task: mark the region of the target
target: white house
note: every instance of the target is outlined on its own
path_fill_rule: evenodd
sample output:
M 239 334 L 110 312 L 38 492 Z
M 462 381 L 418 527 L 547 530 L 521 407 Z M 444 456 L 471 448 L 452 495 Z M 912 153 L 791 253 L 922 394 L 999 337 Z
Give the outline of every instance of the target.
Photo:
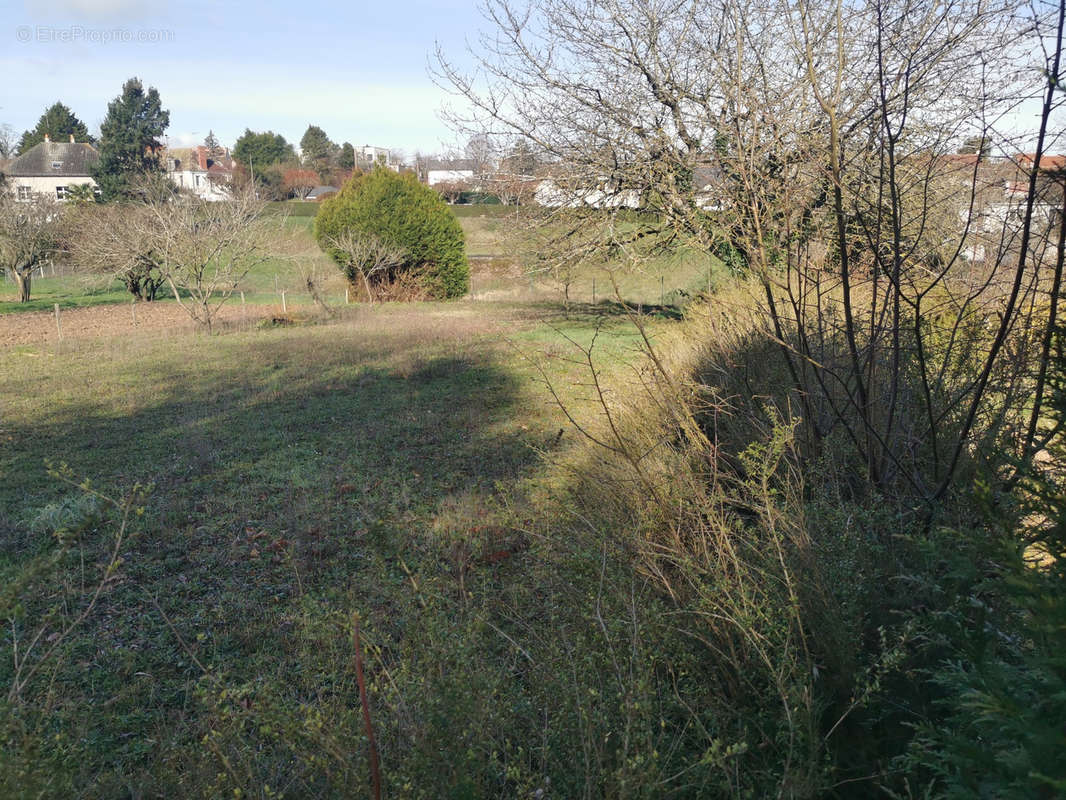
M 382 162 L 387 166 L 391 165 L 390 155 L 390 151 L 386 148 L 365 145 L 360 148 L 359 152 L 360 160 L 372 164 Z
M 173 183 L 180 188 L 189 190 L 202 199 L 209 201 L 226 200 L 229 196 L 228 185 L 232 176 L 233 162 L 227 152 L 218 158 L 212 157 L 207 147 L 201 145 L 193 148 L 169 151 L 166 158 L 167 173 Z
M 5 164 L 2 171 L 10 189 L 19 201 L 27 201 L 39 196 L 48 197 L 60 201 L 66 200 L 71 187 L 87 184 L 95 189 L 96 183 L 89 172 L 99 159 L 99 154 L 92 145 L 85 143 L 75 143 L 72 135 L 69 142 L 53 142 L 47 134 L 45 140 Z
M 432 186 L 443 183 L 453 183 L 472 181 L 476 174 L 476 163 L 471 159 L 457 159 L 443 160 L 431 159 L 426 162 L 425 170 L 427 185 Z
M 354 149 L 356 167 L 366 172 L 377 166 L 382 165 L 396 172 L 400 171 L 402 164 L 393 161 L 391 153 L 388 148 L 364 145 Z
M 609 181 L 604 181 L 598 185 L 590 185 L 576 184 L 568 186 L 549 178 L 542 181 L 533 194 L 535 202 L 542 206 L 556 208 L 560 207 L 625 208 L 635 209 L 641 206 L 640 192 L 635 189 L 618 189 Z

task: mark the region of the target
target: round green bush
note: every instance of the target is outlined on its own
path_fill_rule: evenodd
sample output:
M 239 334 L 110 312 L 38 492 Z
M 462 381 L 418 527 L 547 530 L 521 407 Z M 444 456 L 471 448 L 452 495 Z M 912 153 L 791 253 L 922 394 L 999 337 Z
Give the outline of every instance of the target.
M 374 235 L 407 251 L 407 261 L 398 269 L 413 272 L 431 297 L 443 299 L 463 296 L 469 289 L 469 268 L 465 254 L 464 235 L 460 224 L 436 192 L 418 182 L 413 174 L 400 175 L 385 167 L 377 167 L 369 173 L 353 177 L 344 185 L 339 193 L 323 201 L 315 219 L 314 234 L 320 246 L 329 253 L 328 240 L 346 230 Z M 331 252 L 331 256 L 341 264 L 339 254 Z

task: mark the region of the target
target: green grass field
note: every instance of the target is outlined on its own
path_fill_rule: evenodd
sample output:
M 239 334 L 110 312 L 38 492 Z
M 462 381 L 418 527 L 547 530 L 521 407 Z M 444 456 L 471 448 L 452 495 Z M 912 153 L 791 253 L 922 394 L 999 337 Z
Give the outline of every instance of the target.
M 353 309 L 334 322 L 210 336 L 197 334 L 152 339 L 19 348 L 0 361 L 0 394 L 7 399 L 0 434 L 0 582 L 4 615 L 18 604 L 14 630 L 26 638 L 38 627 L 61 631 L 84 605 L 114 520 L 98 510 L 59 549 L 55 521 L 79 506 L 83 491 L 50 477 L 46 464 L 66 462 L 73 476 L 115 496 L 139 482 L 153 485 L 122 555 L 123 563 L 92 614 L 68 635 L 5 718 L 9 748 L 0 758 L 0 794 L 46 796 L 223 796 L 268 795 L 261 788 L 281 776 L 227 774 L 219 755 L 202 743 L 224 727 L 226 701 L 203 694 L 259 685 L 256 702 L 280 714 L 333 713 L 329 697 L 295 697 L 280 688 L 305 670 L 329 668 L 322 657 L 338 647 L 328 608 L 340 605 L 363 615 L 370 647 L 381 646 L 401 627 L 414 637 L 435 635 L 411 601 L 411 575 L 424 575 L 427 585 L 469 568 L 466 592 L 485 579 L 508 581 L 508 563 L 474 575 L 477 560 L 508 547 L 521 528 L 529 485 L 544 468 L 542 454 L 574 440 L 541 383 L 542 369 L 580 409 L 579 369 L 563 357 L 571 348 L 560 335 L 587 343 L 598 330 L 604 363 L 624 364 L 634 357 L 635 332 L 620 318 L 589 312 L 567 314 L 553 304 L 428 304 Z M 16 679 L 8 638 L 0 662 L 0 686 Z M 447 602 L 449 616 L 469 624 L 467 605 Z M 256 770 L 286 770 L 266 755 Z
M 279 219 L 279 234 L 296 234 L 300 262 L 278 256 L 258 265 L 240 284 L 248 302 L 310 304 L 301 276 L 312 265 L 339 315 L 296 314 L 296 324 L 246 326 L 217 335 L 155 331 L 139 336 L 52 341 L 9 347 L 0 362 L 0 588 L 0 612 L 11 628 L 0 641 L 0 686 L 19 688 L 0 700 L 0 797 L 348 797 L 365 781 L 365 752 L 351 709 L 349 615 L 359 613 L 373 666 L 372 693 L 397 710 L 379 721 L 395 796 L 478 796 L 474 786 L 531 786 L 537 775 L 522 747 L 500 743 L 509 767 L 470 738 L 479 717 L 488 736 L 533 721 L 520 710 L 529 687 L 509 673 L 514 648 L 484 620 L 508 613 L 501 601 L 536 609 L 540 583 L 523 559 L 534 528 L 548 530 L 542 506 L 558 481 L 551 459 L 580 439 L 544 384 L 547 379 L 578 420 L 598 414 L 579 347 L 596 339 L 595 359 L 605 379 L 620 380 L 640 358 L 637 333 L 620 309 L 576 283 L 566 305 L 558 288 L 510 259 L 506 217 L 461 216 L 473 259 L 471 296 L 460 302 L 345 306 L 342 276 L 310 239 L 311 217 Z M 70 276 L 36 282 L 34 302 L 3 311 L 129 301 L 120 290 L 94 288 Z M 657 304 L 662 274 L 676 287 L 702 280 L 704 265 L 683 260 L 620 276 L 620 287 L 631 302 Z M 119 499 L 137 484 L 149 485 L 113 575 L 105 572 L 118 518 L 93 491 Z M 652 334 L 674 326 L 677 310 L 649 308 Z M 439 671 L 457 657 L 476 660 L 474 673 Z M 401 708 L 422 706 L 414 733 Z M 73 484 L 53 473 L 62 463 Z
M 484 205 L 452 206 L 463 228 L 471 264 L 471 295 L 475 300 L 563 302 L 567 293 L 561 281 L 522 260 L 514 241 L 514 207 Z M 621 299 L 633 304 L 682 306 L 692 297 L 715 285 L 720 277 L 719 262 L 703 254 L 683 250 L 675 255 L 658 256 L 636 268 L 585 267 L 581 269 L 567 289 L 570 302 L 593 303 L 616 299 L 615 282 Z M 311 303 L 302 275 L 302 268 L 313 265 L 320 290 L 329 303 L 344 304 L 346 285 L 339 271 L 310 238 L 314 216 L 278 214 L 278 231 L 306 235 L 306 245 L 300 257 L 302 266 L 289 258 L 271 257 L 255 266 L 242 280 L 237 292 L 244 292 L 247 303 L 279 304 L 284 291 L 286 304 L 303 305 Z M 7 281 L 7 300 L 0 291 L 0 314 L 51 309 L 56 302 L 62 309 L 129 301 L 129 296 L 118 281 L 108 284 L 98 277 L 72 274 L 33 280 L 30 303 L 13 302 L 14 284 Z M 159 301 L 169 302 L 169 290 L 160 290 Z
M 545 454 L 575 443 L 575 433 L 543 384 L 549 378 L 577 415 L 592 412 L 574 344 L 597 338 L 597 359 L 613 374 L 638 357 L 636 331 L 610 305 L 561 304 L 556 291 L 506 259 L 473 259 L 473 302 L 345 305 L 342 276 L 310 239 L 311 216 L 279 219 L 279 233 L 307 237 L 300 259 L 275 257 L 254 268 L 240 284 L 248 302 L 309 304 L 301 275 L 312 264 L 339 317 L 297 316 L 304 323 L 215 334 L 153 332 L 140 338 L 75 339 L 10 348 L 0 363 L 0 396 L 6 398 L 0 433 L 0 609 L 15 626 L 0 648 L 0 686 L 18 685 L 41 656 L 42 671 L 27 682 L 1 718 L 9 751 L 0 757 L 0 796 L 140 796 L 156 785 L 181 795 L 184 773 L 198 796 L 232 795 L 233 787 L 260 797 L 275 777 L 224 775 L 225 756 L 202 744 L 222 727 L 226 692 L 262 682 L 258 702 L 287 717 L 306 709 L 334 714 L 332 700 L 292 697 L 284 673 L 333 669 L 319 657 L 339 645 L 322 609 L 337 603 L 364 616 L 369 646 L 381 646 L 400 631 L 428 638 L 417 658 L 438 658 L 449 637 L 434 642 L 441 621 L 410 605 L 412 581 L 459 581 L 465 592 L 522 576 L 507 562 L 482 572 L 477 564 L 511 553 L 547 477 Z M 86 607 L 116 521 L 97 501 L 49 472 L 59 463 L 106 495 L 119 498 L 135 484 L 151 484 L 114 579 L 83 621 L 62 634 Z M 5 311 L 129 301 L 118 287 L 102 289 L 69 275 L 37 281 L 31 304 L 7 304 Z M 471 251 L 507 251 L 505 218 L 461 217 Z M 439 608 L 454 624 L 477 625 L 472 608 L 448 598 Z M 255 757 L 255 770 L 284 770 L 283 760 Z M 23 652 L 38 630 L 56 646 Z M 435 733 L 444 748 L 455 733 L 446 724 Z M 653 329 L 672 324 L 665 318 L 650 318 Z M 447 759 L 459 763 L 468 756 L 456 750 Z M 425 679 L 413 664 L 407 679 Z

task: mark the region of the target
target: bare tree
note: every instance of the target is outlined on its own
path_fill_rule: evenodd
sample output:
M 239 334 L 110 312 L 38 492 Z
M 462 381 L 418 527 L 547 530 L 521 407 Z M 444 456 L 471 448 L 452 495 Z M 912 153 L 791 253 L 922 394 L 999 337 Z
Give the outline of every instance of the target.
M 153 252 L 158 260 L 159 268 L 175 299 L 199 325 L 210 331 L 217 313 L 251 269 L 270 257 L 264 245 L 265 204 L 257 199 L 252 191 L 234 191 L 228 201 L 210 202 L 184 195 L 146 204 L 146 213 L 139 217 L 137 227 L 127 227 L 128 235 L 137 239 L 141 247 Z
M 329 273 L 335 273 L 335 267 L 327 257 L 307 235 L 285 224 L 283 219 L 277 229 L 269 234 L 266 245 L 272 258 L 285 260 L 294 265 L 301 278 L 302 282 L 316 306 L 332 318 L 336 312 L 328 304 L 323 295 L 322 289 Z
M 450 180 L 448 181 L 440 181 L 434 184 L 432 188 L 439 193 L 444 200 L 448 203 L 453 204 L 459 201 L 464 193 L 471 191 L 471 184 L 463 180 Z
M 503 205 L 525 205 L 533 200 L 539 181 L 521 175 L 497 174 L 487 180 L 487 189 L 498 197 Z
M 493 169 L 495 165 L 497 152 L 496 144 L 490 135 L 482 133 L 471 136 L 468 140 L 463 151 L 466 158 L 473 161 L 476 175 L 481 175 Z
M 467 75 L 440 52 L 438 77 L 467 99 L 472 112 L 450 118 L 458 130 L 526 141 L 543 157 L 555 185 L 577 197 L 595 197 L 598 211 L 575 216 L 562 201 L 544 222 L 569 231 L 582 246 L 638 263 L 650 247 L 682 244 L 719 255 L 727 251 L 760 283 L 768 334 L 779 344 L 812 447 L 833 431 L 844 431 L 864 463 L 868 480 L 881 491 L 904 490 L 931 502 L 948 488 L 979 421 L 1002 419 L 1030 395 L 1038 333 L 1047 329 L 1048 274 L 1031 235 L 1037 169 L 1017 170 L 1014 181 L 1030 185 L 1017 209 L 1018 225 L 984 231 L 986 257 L 975 263 L 978 221 L 1001 168 L 980 152 L 958 159 L 959 144 L 977 136 L 996 152 L 1011 152 L 1010 119 L 1021 102 L 1044 91 L 1045 101 L 1037 136 L 1037 154 L 1048 152 L 1060 73 L 1062 8 L 1047 15 L 1010 0 L 923 3 L 906 0 L 755 2 L 748 0 L 610 0 L 590 6 L 572 0 L 488 1 L 485 11 L 491 27 L 473 52 L 477 68 Z M 632 196 L 654 214 L 621 217 Z M 700 196 L 710 173 L 714 203 Z
M 293 198 L 304 200 L 320 181 L 318 173 L 313 170 L 294 167 L 286 169 L 283 173 L 283 188 L 292 194 Z
M 11 157 L 16 143 L 16 135 L 14 130 L 10 125 L 5 123 L 0 125 L 0 159 L 5 159 Z
M 0 270 L 10 276 L 16 285 L 19 302 L 26 302 L 30 299 L 32 272 L 60 249 L 65 231 L 65 219 L 59 204 L 44 197 L 38 197 L 30 201 L 16 201 L 10 193 L 0 191 Z
M 332 252 L 342 263 L 342 269 L 350 283 L 354 285 L 357 278 L 361 281 L 370 303 L 374 302 L 373 284 L 385 278 L 390 271 L 403 264 L 407 256 L 406 250 L 400 246 L 392 244 L 377 235 L 350 230 L 346 230 L 335 236 L 330 238 L 328 244 Z
M 159 245 L 156 237 L 147 234 L 153 229 L 153 212 L 145 204 L 83 204 L 73 209 L 72 227 L 76 234 L 72 236 L 69 255 L 76 270 L 120 279 L 132 296 L 143 301 L 153 301 L 165 283 L 160 257 L 156 249 Z

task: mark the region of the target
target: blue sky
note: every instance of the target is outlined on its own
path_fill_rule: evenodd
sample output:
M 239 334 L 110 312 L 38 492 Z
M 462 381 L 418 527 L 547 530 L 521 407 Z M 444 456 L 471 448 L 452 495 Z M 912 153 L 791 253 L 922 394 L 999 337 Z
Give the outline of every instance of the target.
M 321 126 L 333 140 L 436 153 L 458 139 L 438 117 L 449 96 L 431 81 L 426 68 L 437 42 L 460 61 L 482 22 L 473 0 L 403 0 L 345 5 L 313 0 L 160 3 L 147 0 L 0 0 L 0 124 L 9 123 L 18 133 L 34 125 L 43 110 L 57 100 L 64 102 L 94 131 L 125 80 L 135 75 L 158 90 L 172 117 L 168 135 L 171 147 L 197 143 L 211 130 L 228 146 L 246 129 L 275 131 L 296 144 L 309 123 Z M 118 41 L 141 36 L 147 41 Z
M 466 41 L 474 41 L 484 23 L 473 0 L 381 0 L 348 4 L 311 0 L 245 0 L 165 2 L 158 0 L 0 0 L 0 124 L 9 124 L 19 133 L 33 126 L 44 109 L 58 100 L 66 103 L 94 131 L 125 80 L 134 75 L 158 89 L 172 117 L 167 139 L 172 147 L 201 142 L 210 128 L 228 146 L 246 129 L 276 131 L 296 145 L 309 123 L 321 126 L 334 141 L 433 153 L 462 143 L 438 117 L 443 104 L 456 101 L 431 81 L 427 68 L 438 41 L 452 61 L 466 62 Z M 1031 132 L 1040 102 L 1028 102 L 1011 117 L 1010 127 Z M 115 40 L 119 38 L 147 38 L 144 42 Z

